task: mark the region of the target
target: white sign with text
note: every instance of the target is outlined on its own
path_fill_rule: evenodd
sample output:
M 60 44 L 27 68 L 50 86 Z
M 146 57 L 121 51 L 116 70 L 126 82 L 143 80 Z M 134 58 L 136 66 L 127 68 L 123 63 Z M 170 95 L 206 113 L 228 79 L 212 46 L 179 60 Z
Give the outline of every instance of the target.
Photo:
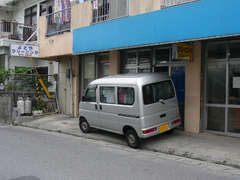
M 11 56 L 15 56 L 30 57 L 38 57 L 39 55 L 39 51 L 38 46 L 32 45 L 20 45 L 12 44 L 10 47 L 10 52 Z
M 233 88 L 240 88 L 240 77 L 233 77 Z

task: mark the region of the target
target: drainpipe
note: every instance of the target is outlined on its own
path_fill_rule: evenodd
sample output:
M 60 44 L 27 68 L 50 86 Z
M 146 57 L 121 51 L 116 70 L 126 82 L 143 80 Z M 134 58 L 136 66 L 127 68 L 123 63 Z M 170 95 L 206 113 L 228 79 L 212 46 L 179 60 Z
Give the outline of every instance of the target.
M 72 65 L 73 57 L 71 58 L 70 56 L 70 87 L 71 91 L 72 103 L 72 117 L 74 117 L 74 103 L 73 90 L 74 92 L 73 87 L 73 76 Z

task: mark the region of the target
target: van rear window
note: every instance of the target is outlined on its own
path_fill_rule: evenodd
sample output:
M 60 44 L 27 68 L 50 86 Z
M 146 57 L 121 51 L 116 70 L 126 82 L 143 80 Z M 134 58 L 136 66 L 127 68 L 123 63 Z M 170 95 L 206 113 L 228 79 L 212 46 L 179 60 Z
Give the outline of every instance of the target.
M 155 103 L 162 99 L 162 100 L 166 100 L 174 97 L 175 95 L 175 94 L 172 82 L 169 80 L 165 81 L 164 81 L 147 85 L 143 86 L 143 96 L 144 104 L 146 105 Z

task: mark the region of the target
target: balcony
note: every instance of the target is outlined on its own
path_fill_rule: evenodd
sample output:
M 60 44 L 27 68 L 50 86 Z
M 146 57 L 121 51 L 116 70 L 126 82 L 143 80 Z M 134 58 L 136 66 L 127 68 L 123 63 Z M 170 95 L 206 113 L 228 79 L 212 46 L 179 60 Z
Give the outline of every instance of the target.
M 69 9 L 66 9 L 50 14 L 46 16 L 47 20 L 47 32 L 46 36 L 48 37 L 53 36 L 59 34 L 61 34 L 65 32 L 70 32 L 71 30 L 71 8 L 67 8 Z
M 29 39 L 32 34 L 36 31 L 36 26 L 31 26 L 25 25 L 21 23 L 8 21 L 0 21 L 0 39 L 15 40 L 21 41 L 25 41 Z M 37 36 L 35 35 L 28 41 L 37 41 Z
M 184 4 L 189 3 L 196 1 L 200 1 L 198 0 L 162 0 L 162 8 L 166 8 L 170 7 Z

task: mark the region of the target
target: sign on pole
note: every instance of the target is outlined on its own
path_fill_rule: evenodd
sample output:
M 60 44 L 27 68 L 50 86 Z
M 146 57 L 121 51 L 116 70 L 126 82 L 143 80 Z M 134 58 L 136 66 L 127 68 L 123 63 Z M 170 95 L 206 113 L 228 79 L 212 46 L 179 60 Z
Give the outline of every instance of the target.
M 10 47 L 10 55 L 13 56 L 31 57 L 38 57 L 39 55 L 39 51 L 38 46 L 32 45 L 22 45 L 12 44 Z
M 183 43 L 176 43 L 178 44 L 174 44 L 172 47 L 173 51 L 173 57 L 174 59 L 185 60 L 192 60 L 193 58 L 193 46 L 191 44 Z
M 177 54 L 179 59 L 190 60 L 192 60 L 193 55 L 192 51 L 193 49 L 192 45 L 191 45 L 184 43 L 178 43 L 177 46 Z

